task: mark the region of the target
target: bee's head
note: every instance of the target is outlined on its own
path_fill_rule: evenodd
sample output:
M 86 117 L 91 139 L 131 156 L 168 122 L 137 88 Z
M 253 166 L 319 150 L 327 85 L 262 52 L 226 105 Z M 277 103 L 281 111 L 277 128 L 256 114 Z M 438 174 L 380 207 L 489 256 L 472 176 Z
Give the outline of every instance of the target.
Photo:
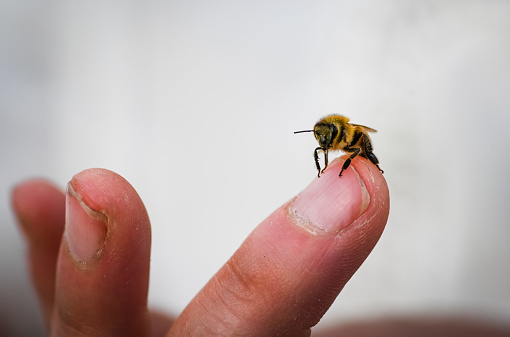
M 315 125 L 313 130 L 305 130 L 293 132 L 296 133 L 313 132 L 315 137 L 317 140 L 321 148 L 326 149 L 331 148 L 333 141 L 337 137 L 338 133 L 338 128 L 332 123 L 324 123 L 320 122 Z
M 326 149 L 330 148 L 334 140 L 338 133 L 338 129 L 334 124 L 330 123 L 317 123 L 314 128 L 313 132 L 315 137 L 322 148 Z

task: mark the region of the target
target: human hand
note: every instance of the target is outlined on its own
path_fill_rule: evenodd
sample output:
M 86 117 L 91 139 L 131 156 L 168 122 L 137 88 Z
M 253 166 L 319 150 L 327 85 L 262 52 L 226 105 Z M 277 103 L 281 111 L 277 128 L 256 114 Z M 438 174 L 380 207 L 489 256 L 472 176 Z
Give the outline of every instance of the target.
M 356 158 L 339 179 L 342 160 L 334 160 L 320 178 L 316 178 L 302 193 L 279 208 L 257 227 L 228 261 L 204 287 L 176 319 L 149 313 L 147 305 L 151 236 L 149 219 L 142 201 L 128 182 L 113 172 L 101 169 L 89 169 L 78 174 L 69 182 L 66 195 L 47 182 L 34 180 L 18 185 L 13 192 L 13 206 L 28 243 L 29 264 L 45 321 L 52 336 L 164 336 L 211 336 L 215 335 L 278 336 L 309 336 L 311 329 L 329 308 L 343 287 L 373 249 L 383 230 L 389 213 L 389 194 L 385 180 L 377 168 L 363 158 Z

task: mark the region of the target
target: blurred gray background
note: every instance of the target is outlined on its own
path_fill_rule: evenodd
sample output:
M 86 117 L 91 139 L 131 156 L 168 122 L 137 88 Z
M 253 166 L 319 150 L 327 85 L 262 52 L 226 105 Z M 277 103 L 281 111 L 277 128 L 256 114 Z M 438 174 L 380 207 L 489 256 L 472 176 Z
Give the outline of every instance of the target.
M 406 314 L 466 314 L 498 321 L 510 321 L 510 226 L 507 206 L 510 199 L 509 155 L 510 135 L 510 1 L 348 1 L 70 1 L 4 0 L 0 2 L 0 190 L 0 325 L 13 336 L 33 336 L 42 331 L 34 293 L 29 283 L 25 261 L 25 246 L 10 209 L 9 194 L 13 184 L 32 176 L 50 178 L 63 188 L 74 174 L 89 167 L 104 167 L 120 173 L 134 185 L 147 206 L 154 227 L 149 305 L 178 314 L 260 221 L 306 186 L 316 175 L 312 154 L 316 144 L 311 134 L 293 135 L 293 131 L 311 128 L 321 116 L 337 112 L 349 116 L 351 121 L 378 129 L 372 140 L 389 185 L 392 202 L 388 227 L 370 257 L 348 284 L 320 325 L 325 326 L 358 318 Z

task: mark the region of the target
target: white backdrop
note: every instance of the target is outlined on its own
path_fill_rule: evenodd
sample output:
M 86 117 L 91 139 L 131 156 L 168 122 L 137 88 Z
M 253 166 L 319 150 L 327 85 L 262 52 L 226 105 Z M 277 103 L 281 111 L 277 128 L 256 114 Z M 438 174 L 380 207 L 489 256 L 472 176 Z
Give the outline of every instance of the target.
M 0 149 L 2 153 L 0 211 L 0 322 L 15 336 L 40 331 L 40 322 L 26 325 L 26 320 L 37 320 L 37 310 L 24 263 L 24 245 L 10 211 L 8 197 L 13 184 L 31 175 L 48 177 L 63 187 L 73 174 L 90 167 L 104 167 L 120 173 L 132 183 L 145 202 L 153 224 L 150 306 L 177 314 L 237 248 L 254 227 L 272 211 L 304 188 L 316 174 L 312 153 L 316 145 L 312 135 L 292 135 L 295 130 L 309 129 L 323 114 L 340 113 L 380 131 L 371 138 L 390 188 L 392 203 L 388 226 L 375 250 L 341 294 L 321 324 L 384 314 L 434 313 L 468 313 L 499 320 L 510 320 L 510 226 L 507 205 L 510 199 L 509 155 L 510 89 L 510 2 L 500 1 L 280 1 L 64 1 L 0 1 Z

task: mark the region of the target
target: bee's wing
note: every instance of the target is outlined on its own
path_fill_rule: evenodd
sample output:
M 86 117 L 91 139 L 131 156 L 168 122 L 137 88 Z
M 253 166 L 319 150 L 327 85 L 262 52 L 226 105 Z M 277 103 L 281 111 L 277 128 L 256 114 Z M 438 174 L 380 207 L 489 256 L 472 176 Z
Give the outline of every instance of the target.
M 374 133 L 378 131 L 374 129 L 363 125 L 356 124 L 350 123 L 351 125 L 356 126 L 362 128 L 366 131 L 368 132 L 372 132 Z

